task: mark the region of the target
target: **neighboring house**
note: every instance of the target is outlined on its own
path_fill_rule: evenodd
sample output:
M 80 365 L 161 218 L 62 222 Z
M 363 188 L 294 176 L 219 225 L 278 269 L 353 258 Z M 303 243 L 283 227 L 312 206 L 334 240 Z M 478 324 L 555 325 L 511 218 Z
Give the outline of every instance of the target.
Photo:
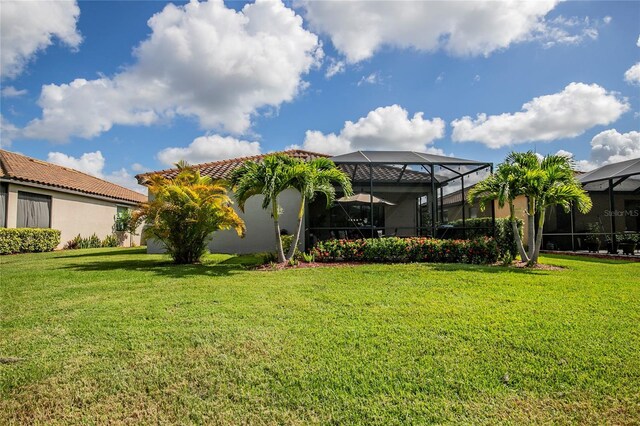
M 442 196 L 442 202 L 440 206 L 440 216 L 443 224 L 461 221 L 463 216 L 463 207 L 464 209 L 464 215 L 466 219 L 481 218 L 485 217 L 488 218 L 492 216 L 491 206 L 486 206 L 485 210 L 481 210 L 478 202 L 470 203 L 467 201 L 469 191 L 475 184 L 465 187 L 464 194 L 464 204 L 461 189 Z M 523 221 L 523 230 L 527 229 L 529 219 L 526 213 L 527 209 L 527 199 L 523 196 L 519 196 L 514 200 L 514 204 L 516 217 Z M 510 213 L 508 204 L 500 208 L 496 202 L 495 207 L 495 218 L 506 218 L 510 217 Z M 526 230 L 523 234 L 523 242 L 528 244 Z
M 559 207 L 554 208 L 547 211 L 543 237 L 543 248 L 566 250 L 583 250 L 587 249 L 585 239 L 589 232 L 590 225 L 599 231 L 599 238 L 604 250 L 606 241 L 612 239 L 614 234 L 625 233 L 636 234 L 640 233 L 640 158 L 636 158 L 606 165 L 592 171 L 579 175 L 578 179 L 582 184 L 584 189 L 588 191 L 593 203 L 592 209 L 586 214 L 579 213 L 575 208 L 568 212 Z
M 320 196 L 307 205 L 303 223 L 304 235 L 302 242 L 303 249 L 318 239 L 339 238 L 354 238 L 376 236 L 422 236 L 438 234 L 438 225 L 436 207 L 438 203 L 438 191 L 451 181 L 491 167 L 491 163 L 406 151 L 358 151 L 351 153 L 330 157 L 338 167 L 350 176 L 355 194 L 355 200 L 341 200 L 327 210 L 325 197 Z M 273 233 L 273 222 L 269 212 L 261 208 L 262 198 L 254 195 L 246 204 L 244 213 L 238 212 L 245 222 L 247 230 L 245 239 L 240 239 L 232 230 L 216 232 L 209 246 L 212 252 L 244 253 L 271 251 L 275 246 L 275 237 Z M 233 170 L 248 160 L 260 161 L 265 155 L 258 155 L 193 165 L 201 174 L 217 179 L 227 179 Z M 280 225 L 283 230 L 294 233 L 300 201 L 300 194 L 294 190 L 289 190 L 280 195 L 279 202 L 281 208 Z M 156 173 L 169 178 L 177 175 L 177 168 L 136 175 L 139 184 L 146 184 L 148 177 Z M 328 155 L 300 150 L 290 150 L 283 152 L 291 156 L 307 160 Z M 146 243 L 150 253 L 163 252 L 164 248 L 159 243 L 150 240 Z
M 84 238 L 95 234 L 102 239 L 108 235 L 113 234 L 116 214 L 126 209 L 130 209 L 147 200 L 145 195 L 81 172 L 4 150 L 0 150 L 0 227 L 13 228 L 53 228 L 61 231 L 61 243 L 59 248 L 80 233 Z M 140 235 L 132 237 L 135 244 L 140 244 Z M 127 238 L 125 245 L 131 243 Z M 125 236 L 121 234 L 123 241 Z

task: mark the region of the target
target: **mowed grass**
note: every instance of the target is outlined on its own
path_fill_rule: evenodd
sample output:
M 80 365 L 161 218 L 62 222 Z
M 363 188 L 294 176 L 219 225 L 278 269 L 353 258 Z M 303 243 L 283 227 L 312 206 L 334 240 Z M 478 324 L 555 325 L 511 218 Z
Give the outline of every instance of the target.
M 267 271 L 249 270 L 255 258 L 209 255 L 203 265 L 173 266 L 164 255 L 146 255 L 143 249 L 99 249 L 1 257 L 0 424 L 47 423 L 382 424 L 534 424 L 637 424 L 640 417 L 640 264 L 546 256 L 542 262 L 563 266 L 565 270 L 535 271 L 463 265 L 402 264 Z

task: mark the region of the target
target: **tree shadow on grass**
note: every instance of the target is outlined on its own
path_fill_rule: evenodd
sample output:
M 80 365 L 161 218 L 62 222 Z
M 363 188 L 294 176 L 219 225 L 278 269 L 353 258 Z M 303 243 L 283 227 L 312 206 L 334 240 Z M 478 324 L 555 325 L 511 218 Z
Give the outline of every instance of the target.
M 445 263 L 431 264 L 425 263 L 424 266 L 429 266 L 432 270 L 445 272 L 449 271 L 454 272 L 465 271 L 477 273 L 483 273 L 500 274 L 509 273 L 531 275 L 549 275 L 551 271 L 547 270 L 513 267 L 514 266 L 508 267 L 496 265 L 475 265 L 467 264 Z
M 180 265 L 175 264 L 166 259 L 143 259 L 105 260 L 75 263 L 64 266 L 63 268 L 75 271 L 86 272 L 123 271 L 133 271 L 175 278 L 180 278 L 196 276 L 208 276 L 212 277 L 221 276 L 229 276 L 246 270 L 255 264 L 244 256 L 237 256 L 218 263 L 211 263 Z
M 56 259 L 82 258 L 91 257 L 106 257 L 111 256 L 134 255 L 139 255 L 146 254 L 146 247 L 123 248 L 95 249 L 65 250 L 57 253 Z

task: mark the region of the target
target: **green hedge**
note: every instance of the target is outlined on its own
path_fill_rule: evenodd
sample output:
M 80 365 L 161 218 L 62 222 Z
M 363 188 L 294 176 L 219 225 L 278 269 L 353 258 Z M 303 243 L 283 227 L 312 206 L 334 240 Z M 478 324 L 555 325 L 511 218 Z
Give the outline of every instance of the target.
M 496 218 L 496 229 L 495 238 L 498 244 L 500 251 L 500 255 L 504 255 L 506 252 L 510 252 L 511 256 L 515 258 L 518 253 L 512 226 L 509 218 Z M 465 220 L 466 230 L 466 238 L 471 239 L 477 238 L 485 236 L 489 237 L 493 237 L 492 232 L 492 218 L 473 218 Z M 462 227 L 462 219 L 449 223 L 456 228 Z M 516 219 L 521 237 L 522 235 L 523 221 L 520 219 Z
M 386 262 L 431 262 L 454 263 L 489 264 L 497 261 L 500 254 L 498 243 L 493 238 L 483 237 L 471 240 L 448 240 L 416 237 L 412 238 L 393 238 L 346 240 L 342 239 L 322 241 L 315 246 L 312 252 L 316 261 L 323 262 L 347 261 Z
M 27 228 L 0 228 L 0 255 L 8 254 L 51 251 L 55 249 L 60 242 L 60 231 L 53 229 Z

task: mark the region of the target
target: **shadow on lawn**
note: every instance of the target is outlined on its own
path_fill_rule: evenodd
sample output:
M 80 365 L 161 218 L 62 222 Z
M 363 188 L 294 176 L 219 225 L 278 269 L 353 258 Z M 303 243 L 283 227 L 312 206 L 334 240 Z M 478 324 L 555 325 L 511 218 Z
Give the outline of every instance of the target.
M 150 272 L 154 274 L 174 278 L 180 278 L 192 276 L 228 276 L 246 270 L 248 266 L 253 266 L 244 256 L 238 256 L 219 263 L 183 265 L 177 265 L 168 260 L 147 259 L 123 260 L 106 260 L 74 263 L 64 267 L 64 269 L 86 272 L 117 271 L 127 271 Z M 76 256 L 81 259 L 84 256 Z
M 437 264 L 427 264 L 432 270 L 439 271 L 463 271 L 498 274 L 507 273 L 534 275 L 548 275 L 552 271 L 547 270 L 512 267 L 507 267 L 495 265 L 490 266 L 486 265 L 456 264 L 454 263 L 441 263 Z
M 62 254 L 55 257 L 59 259 L 76 258 L 97 257 L 120 256 L 125 255 L 146 254 L 146 247 L 140 247 L 125 248 L 94 249 L 68 250 L 61 251 L 60 254 Z

